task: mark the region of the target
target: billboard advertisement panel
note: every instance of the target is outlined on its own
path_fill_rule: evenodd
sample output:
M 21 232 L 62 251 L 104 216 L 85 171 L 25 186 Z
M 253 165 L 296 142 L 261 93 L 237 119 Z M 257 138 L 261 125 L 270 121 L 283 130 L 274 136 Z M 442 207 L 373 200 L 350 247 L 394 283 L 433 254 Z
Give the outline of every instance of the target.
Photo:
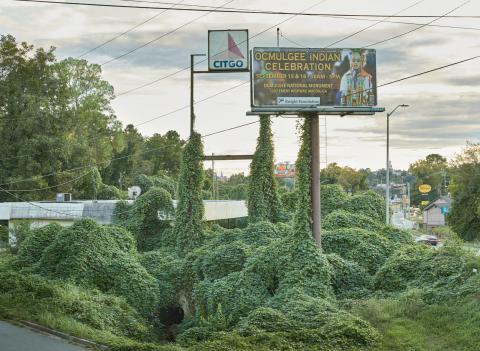
M 291 48 L 261 48 L 253 48 L 252 55 L 252 80 L 251 84 L 252 94 L 252 107 L 271 107 L 286 108 L 291 107 L 322 106 L 368 107 L 377 105 L 376 72 L 376 52 L 372 49 L 349 49 Z
M 249 67 L 248 52 L 249 54 L 248 39 L 248 30 L 208 30 L 208 55 L 209 71 L 218 71 L 223 72 L 234 71 L 248 71 Z
M 284 162 L 282 163 L 275 164 L 274 175 L 278 178 L 294 178 L 295 176 L 295 163 Z

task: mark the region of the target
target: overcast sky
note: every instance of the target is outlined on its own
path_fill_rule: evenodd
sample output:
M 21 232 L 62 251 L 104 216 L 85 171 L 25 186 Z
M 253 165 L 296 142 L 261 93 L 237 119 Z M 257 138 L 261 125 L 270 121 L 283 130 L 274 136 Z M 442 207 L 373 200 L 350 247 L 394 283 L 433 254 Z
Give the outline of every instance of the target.
M 250 46 L 275 46 L 277 25 L 283 35 L 280 39 L 281 46 L 295 47 L 294 42 L 309 47 L 323 47 L 375 23 L 371 21 L 336 18 L 278 15 L 204 13 L 137 9 L 123 9 L 62 5 L 21 3 L 10 0 L 0 0 L 0 33 L 14 35 L 18 41 L 25 41 L 39 47 L 55 46 L 57 58 L 76 57 L 157 14 L 156 18 L 85 56 L 91 62 L 101 64 L 148 42 L 152 43 L 122 58 L 103 65 L 103 75 L 114 87 L 118 97 L 112 102 L 116 115 L 125 124 L 138 124 L 189 104 L 189 70 L 184 70 L 145 88 L 121 95 L 129 90 L 188 67 L 191 53 L 207 53 L 207 30 L 212 29 L 248 29 L 250 36 L 266 31 L 250 40 Z M 480 114 L 478 106 L 480 99 L 480 58 L 463 64 L 378 89 L 378 105 L 389 110 L 400 104 L 410 104 L 410 108 L 398 110 L 391 119 L 391 159 L 394 168 L 407 168 L 410 163 L 431 153 L 439 153 L 449 157 L 460 151 L 467 141 L 480 141 Z M 378 85 L 387 82 L 480 54 L 480 19 L 448 19 L 442 18 L 426 27 L 376 46 Z M 392 15 L 412 5 L 402 15 L 442 15 L 466 2 L 454 0 L 399 0 L 338 1 L 334 0 L 314 1 L 187 0 L 166 2 L 281 11 Z M 327 161 L 359 168 L 381 168 L 385 166 L 386 114 L 379 114 L 371 117 L 327 117 Z M 248 73 L 197 75 L 195 87 L 197 101 L 234 86 L 238 87 L 196 105 L 197 130 L 203 134 L 252 121 L 257 117 L 245 116 L 250 107 L 249 90 Z M 205 153 L 253 153 L 255 146 L 258 124 L 205 138 Z M 277 161 L 294 161 L 298 150 L 298 140 L 295 132 L 296 118 L 275 118 L 273 124 Z M 360 47 L 410 31 L 417 25 L 382 22 L 341 42 L 336 47 Z M 189 131 L 189 112 L 187 108 L 137 127 L 145 136 L 174 129 L 187 139 Z M 225 174 L 247 170 L 249 164 L 243 161 L 217 162 L 216 167 Z M 480 15 L 480 0 L 472 0 L 453 12 L 452 15 Z M 395 21 L 426 23 L 436 18 L 388 19 Z M 136 4 L 118 0 L 91 1 L 92 3 Z

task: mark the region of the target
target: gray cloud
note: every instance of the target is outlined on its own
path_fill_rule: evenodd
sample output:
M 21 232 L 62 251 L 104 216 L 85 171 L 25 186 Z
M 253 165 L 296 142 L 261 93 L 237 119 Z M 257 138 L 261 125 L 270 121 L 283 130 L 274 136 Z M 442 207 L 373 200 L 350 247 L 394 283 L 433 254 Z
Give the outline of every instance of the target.
M 396 112 L 391 118 L 391 130 L 392 146 L 405 149 L 416 149 L 422 147 L 432 147 L 436 148 L 448 146 L 462 145 L 467 140 L 475 140 L 480 138 L 480 112 L 477 108 L 477 102 L 475 98 L 466 96 L 462 98 L 456 99 L 441 97 L 418 97 L 413 99 L 410 97 L 400 98 L 396 101 L 407 102 L 411 104 L 410 108 Z M 377 116 L 374 124 L 361 128 L 340 128 L 335 131 L 362 134 L 359 139 L 369 142 L 385 142 L 385 117 Z M 391 102 L 390 106 L 395 105 Z

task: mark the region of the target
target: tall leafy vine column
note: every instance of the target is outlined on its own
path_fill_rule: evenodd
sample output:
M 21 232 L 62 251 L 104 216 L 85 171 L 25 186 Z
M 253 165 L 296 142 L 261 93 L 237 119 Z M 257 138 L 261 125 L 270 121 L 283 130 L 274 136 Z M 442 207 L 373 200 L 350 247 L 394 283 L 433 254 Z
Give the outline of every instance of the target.
M 178 189 L 178 202 L 175 217 L 174 230 L 177 240 L 177 245 L 180 253 L 185 254 L 197 247 L 203 242 L 203 224 L 202 222 L 204 211 L 202 196 L 203 178 L 203 146 L 200 133 L 193 133 L 185 147 L 183 152 Z
M 274 222 L 279 219 L 280 209 L 280 201 L 277 188 L 277 184 L 274 175 L 274 147 L 272 139 L 273 135 L 271 129 L 271 121 L 269 115 L 262 115 L 260 118 L 260 130 L 256 148 L 253 159 L 250 166 L 250 178 L 248 192 L 248 213 L 250 222 L 255 222 L 267 220 Z

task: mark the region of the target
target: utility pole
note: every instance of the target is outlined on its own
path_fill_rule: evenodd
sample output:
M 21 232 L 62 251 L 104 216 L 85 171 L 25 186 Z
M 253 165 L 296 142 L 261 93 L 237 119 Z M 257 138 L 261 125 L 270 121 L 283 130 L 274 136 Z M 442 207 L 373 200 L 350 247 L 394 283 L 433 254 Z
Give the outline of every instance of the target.
M 212 195 L 214 200 L 216 199 L 215 182 L 215 168 L 214 153 L 212 153 Z
M 407 182 L 407 186 L 408 200 L 408 206 L 407 208 L 408 218 L 410 218 L 410 214 L 411 200 L 410 184 L 411 183 Z
M 194 74 L 197 73 L 203 73 L 203 71 L 195 71 L 194 67 L 195 63 L 194 60 L 196 56 L 207 56 L 204 54 L 191 54 L 190 67 L 190 135 L 192 135 L 194 131 L 195 120 L 194 105 Z
M 386 225 L 389 225 L 390 221 L 389 205 L 390 199 L 390 176 L 389 178 L 390 170 L 389 147 L 389 119 L 392 114 L 400 107 L 409 107 L 409 105 L 402 104 L 397 106 L 391 111 L 392 112 L 387 113 L 387 132 L 386 155 L 386 193 L 385 197 L 386 219 Z
M 319 117 L 317 113 L 314 113 L 307 116 L 310 120 L 311 138 L 311 191 L 312 213 L 312 231 L 317 247 L 321 250 L 321 209 L 320 186 L 320 154 L 319 121 Z

